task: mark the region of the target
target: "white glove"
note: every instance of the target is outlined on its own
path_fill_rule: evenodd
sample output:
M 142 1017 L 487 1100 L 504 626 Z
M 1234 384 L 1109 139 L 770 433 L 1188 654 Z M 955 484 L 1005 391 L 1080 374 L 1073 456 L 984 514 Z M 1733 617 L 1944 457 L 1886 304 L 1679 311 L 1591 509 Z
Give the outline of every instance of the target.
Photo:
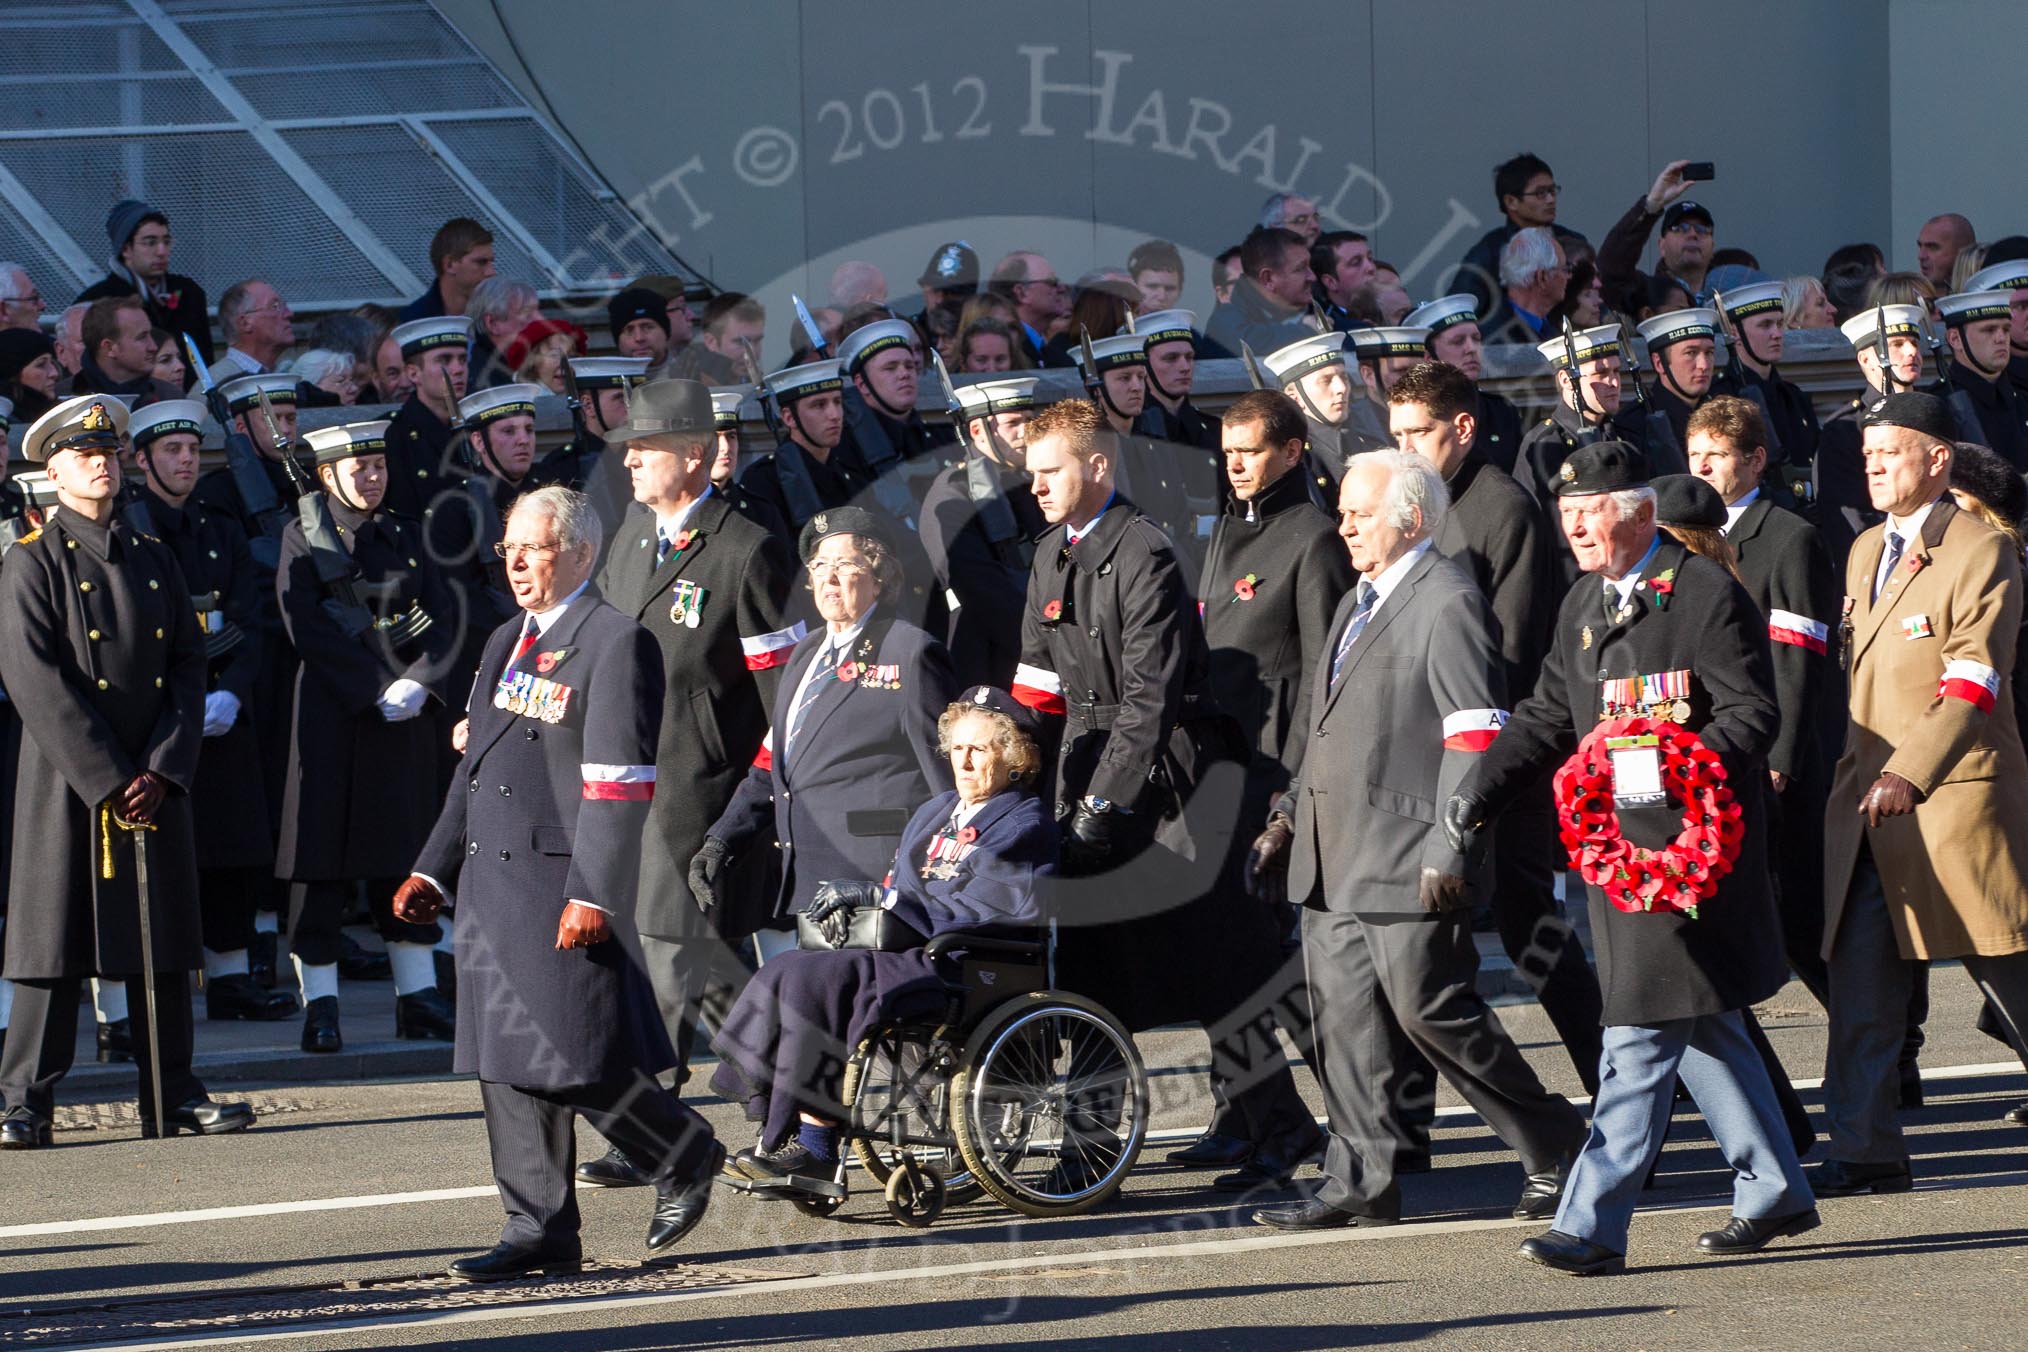
M 376 703 L 385 721 L 394 722 L 404 721 L 419 714 L 427 697 L 427 689 L 411 679 L 401 678 L 390 684 Z
M 205 701 L 202 735 L 207 738 L 226 734 L 234 725 L 242 704 L 237 696 L 229 691 L 221 690 L 206 694 Z

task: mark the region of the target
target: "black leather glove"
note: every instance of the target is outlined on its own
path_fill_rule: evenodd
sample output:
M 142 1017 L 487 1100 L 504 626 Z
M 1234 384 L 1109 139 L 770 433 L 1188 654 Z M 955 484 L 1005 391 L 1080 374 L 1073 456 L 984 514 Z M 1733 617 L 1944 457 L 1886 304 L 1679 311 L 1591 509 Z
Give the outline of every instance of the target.
M 1486 826 L 1487 804 L 1478 793 L 1468 790 L 1460 790 L 1447 799 L 1442 816 L 1442 829 L 1448 846 L 1456 853 L 1469 857 L 1474 856 L 1480 847 L 1480 834 Z
M 878 884 L 861 880 L 827 880 L 819 884 L 811 905 L 804 913 L 807 919 L 817 925 L 827 944 L 836 949 L 849 939 L 851 919 L 855 911 L 878 907 L 882 890 Z
M 1119 829 L 1119 814 L 1111 810 L 1097 810 L 1080 801 L 1066 828 L 1063 849 L 1066 871 L 1074 875 L 1101 872 L 1112 855 Z
M 699 850 L 690 863 L 688 874 L 688 884 L 699 911 L 708 916 L 718 905 L 717 886 L 731 859 L 731 849 L 722 839 L 707 836 Z
M 1436 869 L 1425 867 L 1420 870 L 1418 899 L 1423 911 L 1432 914 L 1444 914 L 1468 906 L 1470 899 L 1470 887 L 1465 879 Z
M 1287 900 L 1288 847 L 1293 835 L 1293 824 L 1286 815 L 1276 812 L 1250 848 L 1245 864 L 1244 882 L 1249 894 L 1259 901 L 1272 905 L 1281 904 Z

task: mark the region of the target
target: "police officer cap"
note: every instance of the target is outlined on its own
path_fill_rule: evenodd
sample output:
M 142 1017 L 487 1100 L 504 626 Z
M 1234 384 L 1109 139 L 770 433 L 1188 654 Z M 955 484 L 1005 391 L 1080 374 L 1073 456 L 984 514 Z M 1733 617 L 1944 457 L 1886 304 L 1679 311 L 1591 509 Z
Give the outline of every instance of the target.
M 1950 468 L 1950 487 L 1971 495 L 2018 529 L 2028 511 L 2028 482 L 1999 454 L 1985 446 L 1959 441 L 1955 446 Z
M 543 391 L 541 387 L 528 383 L 516 383 L 492 387 L 472 393 L 458 402 L 459 417 L 466 426 L 484 426 L 499 420 L 519 415 L 534 416 L 536 409 L 536 400 Z
M 1185 309 L 1168 309 L 1135 317 L 1131 323 L 1131 332 L 1143 339 L 1145 348 L 1170 341 L 1195 341 L 1197 334 L 1196 316 L 1192 311 Z
M 655 323 L 666 336 L 669 332 L 668 299 L 644 287 L 636 287 L 622 291 L 614 296 L 608 304 L 609 327 L 615 339 L 629 323 L 639 319 L 647 319 Z
M 34 421 L 22 438 L 22 454 L 30 462 L 45 463 L 51 455 L 68 450 L 102 449 L 117 451 L 130 422 L 130 411 L 123 401 L 105 395 L 91 394 L 64 399 Z
M 1690 474 L 1671 474 L 1656 477 L 1650 484 L 1656 495 L 1656 519 L 1659 524 L 1692 527 L 1723 528 L 1727 519 L 1726 505 L 1720 494 L 1705 480 Z
M 416 357 L 436 348 L 456 347 L 462 350 L 469 344 L 474 322 L 465 316 L 439 316 L 414 320 L 395 326 L 391 334 L 405 359 Z
M 136 449 L 144 447 L 160 437 L 180 433 L 202 436 L 202 424 L 208 410 L 201 401 L 189 399 L 160 400 L 132 415 L 128 427 L 129 434 Z
M 1942 443 L 1953 443 L 1956 439 L 1956 427 L 1947 405 L 1936 396 L 1919 392 L 1899 392 L 1880 398 L 1869 405 L 1862 419 L 1862 427 L 1899 427 L 1915 431 Z
M 294 373 L 281 372 L 240 376 L 219 386 L 231 412 L 244 413 L 259 407 L 261 393 L 267 394 L 270 405 L 286 405 L 292 408 L 299 403 L 298 383 Z
M 1402 323 L 1409 328 L 1424 328 L 1432 336 L 1460 323 L 1471 322 L 1476 323 L 1478 319 L 1476 297 L 1469 293 L 1456 293 L 1421 304 L 1406 315 Z
M 965 241 L 954 241 L 940 245 L 930 258 L 918 280 L 919 286 L 943 290 L 959 290 L 976 287 L 979 281 L 980 265 L 979 254 Z
M 738 429 L 740 408 L 747 394 L 747 387 L 712 387 L 711 396 L 715 430 L 723 432 Z
M 838 346 L 838 360 L 845 374 L 856 374 L 877 355 L 894 347 L 906 347 L 913 351 L 916 340 L 916 332 L 910 323 L 898 319 L 885 319 L 864 325 L 845 337 Z
M 819 512 L 806 523 L 800 535 L 799 546 L 801 559 L 807 563 L 824 539 L 841 534 L 868 536 L 878 541 L 892 553 L 893 545 L 886 519 L 871 510 L 854 506 L 844 506 Z
M 345 459 L 377 454 L 384 455 L 387 448 L 386 431 L 390 424 L 388 420 L 351 423 L 314 429 L 305 434 L 304 440 L 312 448 L 314 466 L 334 465 Z
M 1033 739 L 1039 735 L 1039 722 L 1033 710 L 1022 704 L 1007 691 L 990 685 L 978 685 L 965 690 L 954 702 L 954 707 L 960 705 L 1002 715 L 1008 718 L 1023 735 Z
M 1650 466 L 1643 451 L 1623 441 L 1605 440 L 1577 448 L 1565 460 L 1559 470 L 1555 496 L 1581 496 L 1615 492 L 1648 486 Z
M 1263 359 L 1263 366 L 1286 388 L 1294 384 L 1303 376 L 1334 363 L 1343 365 L 1349 348 L 1348 335 L 1334 331 L 1305 338 L 1268 354 Z
M 627 422 L 605 433 L 604 440 L 610 445 L 646 444 L 652 446 L 666 444 L 671 450 L 678 444 L 693 442 L 715 434 L 715 420 L 709 388 L 700 382 L 684 379 L 661 379 L 637 388 L 630 402 Z

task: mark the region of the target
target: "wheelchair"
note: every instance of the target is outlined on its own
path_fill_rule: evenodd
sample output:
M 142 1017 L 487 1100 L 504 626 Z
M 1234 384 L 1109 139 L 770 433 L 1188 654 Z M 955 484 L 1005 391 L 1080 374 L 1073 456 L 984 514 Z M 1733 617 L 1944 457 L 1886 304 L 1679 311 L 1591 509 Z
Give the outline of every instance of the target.
M 926 1228 L 948 1207 L 986 1196 L 1024 1216 L 1071 1216 L 1099 1207 L 1118 1192 L 1143 1146 L 1149 1111 L 1146 1071 L 1131 1036 L 1109 1012 L 1086 998 L 1048 988 L 1050 945 L 1043 941 L 953 931 L 930 939 L 923 950 L 934 960 L 953 959 L 956 978 L 946 980 L 942 1016 L 885 1023 L 860 1041 L 842 1070 L 840 1159 L 830 1184 L 791 1188 L 726 1179 L 728 1186 L 764 1198 L 788 1200 L 805 1215 L 822 1218 L 835 1214 L 849 1197 L 848 1153 L 883 1190 L 888 1213 L 903 1226 Z

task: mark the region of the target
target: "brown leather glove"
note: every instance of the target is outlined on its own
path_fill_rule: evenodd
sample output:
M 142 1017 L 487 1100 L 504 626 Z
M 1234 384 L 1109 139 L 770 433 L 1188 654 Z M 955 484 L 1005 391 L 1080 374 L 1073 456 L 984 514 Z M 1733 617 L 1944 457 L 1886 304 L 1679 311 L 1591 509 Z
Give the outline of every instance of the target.
M 1916 807 L 1919 796 L 1913 784 L 1900 776 L 1890 773 L 1882 773 L 1862 798 L 1857 809 L 1867 818 L 1868 827 L 1878 827 L 1883 820 L 1912 813 Z
M 166 783 L 151 772 L 143 771 L 127 783 L 117 794 L 116 811 L 121 818 L 130 822 L 152 822 L 166 792 Z
M 1433 868 L 1425 867 L 1420 870 L 1418 899 L 1423 911 L 1435 915 L 1444 914 L 1464 908 L 1470 903 L 1469 884 L 1465 879 Z
M 1244 867 L 1244 882 L 1249 895 L 1266 904 L 1277 905 L 1287 901 L 1288 847 L 1293 836 L 1293 824 L 1286 815 L 1275 813 L 1251 846 Z
M 443 895 L 428 880 L 412 874 L 398 888 L 392 900 L 391 909 L 395 918 L 409 924 L 428 924 L 435 920 L 444 903 Z
M 555 947 L 559 950 L 590 947 L 612 937 L 608 915 L 597 908 L 573 900 L 568 902 L 561 916 Z

